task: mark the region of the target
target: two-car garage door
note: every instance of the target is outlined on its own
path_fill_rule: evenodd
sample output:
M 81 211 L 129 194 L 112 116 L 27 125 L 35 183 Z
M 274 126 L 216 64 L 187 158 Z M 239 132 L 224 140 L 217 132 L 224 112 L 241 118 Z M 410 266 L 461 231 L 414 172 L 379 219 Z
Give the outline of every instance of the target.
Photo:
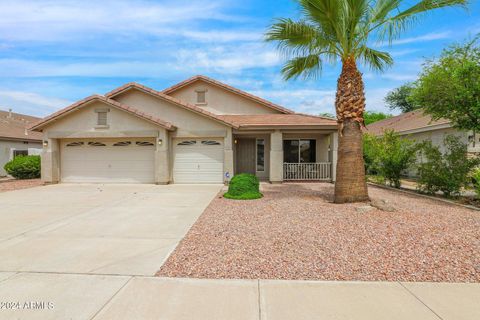
M 60 159 L 61 181 L 75 183 L 155 183 L 155 140 L 143 138 L 126 138 L 124 139 L 91 139 L 65 140 L 61 141 Z M 173 144 L 173 183 L 223 183 L 223 163 L 224 151 L 221 139 L 174 139 Z
M 60 165 L 62 182 L 88 183 L 154 183 L 154 157 L 155 147 L 153 139 L 138 138 L 140 139 L 135 139 L 113 140 L 115 139 L 66 140 L 61 143 L 61 163 Z

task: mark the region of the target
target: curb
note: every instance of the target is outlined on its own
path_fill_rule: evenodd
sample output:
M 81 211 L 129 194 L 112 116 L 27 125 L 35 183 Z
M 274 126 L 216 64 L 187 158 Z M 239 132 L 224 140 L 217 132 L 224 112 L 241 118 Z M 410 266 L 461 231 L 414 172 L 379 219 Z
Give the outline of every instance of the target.
M 367 184 L 376 187 L 388 190 L 395 191 L 424 198 L 436 201 L 438 201 L 465 208 L 477 211 L 480 211 L 480 208 L 473 206 L 469 205 L 465 205 L 454 201 L 442 198 L 430 196 L 429 195 L 421 194 L 411 190 L 403 189 L 404 188 L 399 189 L 391 187 L 370 182 L 367 182 Z

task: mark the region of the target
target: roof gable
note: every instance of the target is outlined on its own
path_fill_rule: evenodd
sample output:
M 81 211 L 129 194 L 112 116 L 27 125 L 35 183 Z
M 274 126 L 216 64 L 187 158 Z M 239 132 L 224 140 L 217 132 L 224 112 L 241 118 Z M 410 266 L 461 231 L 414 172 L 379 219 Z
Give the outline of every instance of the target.
M 12 113 L 7 111 L 0 111 L 0 139 L 4 138 L 7 139 L 15 139 L 40 141 L 42 137 L 41 133 L 35 132 L 27 129 L 32 124 L 40 120 L 40 118 L 35 117 L 16 113 Z
M 172 86 L 162 91 L 163 94 L 169 95 L 172 93 L 198 81 L 202 81 L 209 84 L 214 85 L 228 91 L 243 97 L 260 104 L 271 109 L 278 111 L 285 114 L 292 114 L 296 112 L 288 109 L 264 99 L 244 91 L 221 82 L 205 76 L 201 75 L 197 75 Z
M 50 123 L 69 114 L 74 111 L 86 106 L 96 101 L 99 101 L 117 109 L 124 111 L 137 117 L 162 127 L 168 130 L 172 131 L 176 129 L 172 124 L 163 120 L 141 112 L 135 108 L 120 103 L 116 101 L 103 96 L 97 95 L 92 95 L 69 106 L 52 114 L 49 116 L 42 119 L 38 122 L 31 126 L 30 130 L 39 131 L 44 127 Z
M 116 95 L 117 96 L 130 90 L 139 90 L 155 97 L 171 103 L 177 106 L 185 109 L 208 118 L 212 119 L 223 124 L 236 128 L 236 124 L 227 120 L 223 119 L 216 115 L 195 105 L 189 104 L 165 94 L 164 93 L 145 86 L 134 82 L 130 82 L 104 95 L 110 99 L 114 99 Z

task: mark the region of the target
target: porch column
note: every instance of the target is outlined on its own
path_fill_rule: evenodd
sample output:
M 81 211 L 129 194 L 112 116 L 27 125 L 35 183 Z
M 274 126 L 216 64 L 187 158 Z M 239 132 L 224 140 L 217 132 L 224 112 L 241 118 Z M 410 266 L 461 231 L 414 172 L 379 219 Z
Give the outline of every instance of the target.
M 60 154 L 59 149 L 60 147 L 58 139 L 53 139 L 43 138 L 43 149 L 41 155 L 41 177 L 42 181 L 48 184 L 54 184 L 60 182 L 60 160 L 59 158 Z
M 269 178 L 271 183 L 279 183 L 283 182 L 283 134 L 279 130 L 275 130 L 270 137 L 270 167 Z
M 168 133 L 164 128 L 159 131 L 158 137 L 156 141 L 155 160 L 155 184 L 166 184 L 170 183 L 170 165 L 169 156 L 170 146 Z
M 234 163 L 233 142 L 233 138 L 232 129 L 228 127 L 224 141 L 224 179 L 225 183 L 228 183 L 233 176 L 234 174 Z
M 331 167 L 331 174 L 332 182 L 336 182 L 336 172 L 338 153 L 338 134 L 339 133 L 335 132 L 330 134 L 330 154 L 329 158 L 332 164 Z

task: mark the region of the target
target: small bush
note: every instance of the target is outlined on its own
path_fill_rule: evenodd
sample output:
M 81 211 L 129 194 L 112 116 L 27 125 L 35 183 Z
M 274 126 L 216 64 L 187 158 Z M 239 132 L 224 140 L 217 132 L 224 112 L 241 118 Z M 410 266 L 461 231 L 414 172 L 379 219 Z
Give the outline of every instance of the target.
M 250 174 L 240 174 L 234 176 L 231 180 L 229 185 L 228 192 L 224 194 L 224 197 L 229 199 L 244 200 L 258 199 L 264 196 L 259 192 L 259 182 L 258 178 L 254 175 Z
M 418 184 L 418 189 L 424 193 L 433 194 L 439 191 L 448 197 L 459 196 L 462 188 L 468 185 L 470 179 L 469 174 L 474 167 L 478 164 L 478 159 L 469 158 L 467 154 L 467 145 L 461 142 L 459 138 L 453 135 L 445 136 L 444 143 L 446 151 L 443 155 L 438 146 L 434 146 L 431 141 L 425 141 L 422 145 L 421 150 L 423 159 L 418 168 L 419 177 Z
M 366 165 L 366 169 L 369 174 L 378 174 L 388 181 L 390 185 L 399 188 L 402 171 L 415 163 L 418 146 L 411 139 L 400 137 L 395 131 L 385 131 L 381 137 L 377 137 L 366 134 L 364 137 L 364 157 Z
M 29 179 L 40 178 L 41 172 L 41 167 L 40 156 L 36 155 L 32 155 L 30 156 L 17 156 L 12 160 L 5 164 L 4 168 L 7 173 L 17 179 Z
M 475 168 L 471 173 L 471 179 L 474 189 L 475 192 L 477 196 L 477 198 L 480 198 L 480 168 Z

